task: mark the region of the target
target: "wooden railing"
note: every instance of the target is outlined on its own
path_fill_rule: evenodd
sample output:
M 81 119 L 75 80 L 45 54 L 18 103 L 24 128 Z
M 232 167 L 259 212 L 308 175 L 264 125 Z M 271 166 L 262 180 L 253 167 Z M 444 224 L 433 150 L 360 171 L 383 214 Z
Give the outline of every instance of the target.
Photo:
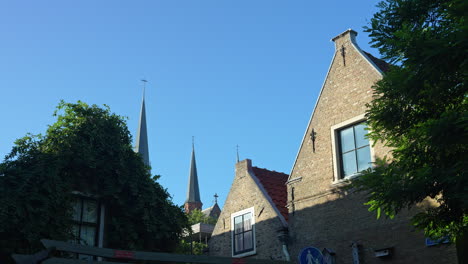
M 123 264 L 118 260 L 122 260 L 143 261 L 167 262 L 172 263 L 189 263 L 212 264 L 290 264 L 293 262 L 245 258 L 233 258 L 209 256 L 189 255 L 174 254 L 170 253 L 151 252 L 135 251 L 119 250 L 107 248 L 100 248 L 59 241 L 43 239 L 41 242 L 47 249 L 32 255 L 13 255 L 13 258 L 17 264 L 92 264 Z M 106 259 L 106 261 L 97 261 L 92 259 L 86 260 L 51 257 L 51 253 L 56 251 L 66 252 L 100 257 Z

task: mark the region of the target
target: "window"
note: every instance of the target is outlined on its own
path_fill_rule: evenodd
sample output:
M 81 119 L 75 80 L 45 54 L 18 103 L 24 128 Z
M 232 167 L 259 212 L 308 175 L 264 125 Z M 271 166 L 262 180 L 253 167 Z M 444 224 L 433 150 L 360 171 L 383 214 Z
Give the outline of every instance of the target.
M 256 254 L 255 235 L 254 207 L 241 211 L 231 215 L 231 222 L 232 244 L 232 253 L 233 257 L 241 257 Z
M 358 175 L 358 173 L 372 167 L 373 157 L 373 150 L 370 142 L 366 135 L 368 133 L 364 114 L 351 119 L 336 125 L 331 128 L 334 171 L 334 181 L 338 182 L 343 179 Z
M 371 167 L 371 158 L 369 140 L 364 136 L 368 133 L 366 129 L 367 125 L 364 123 L 360 123 L 355 125 L 339 130 L 339 138 L 341 177 L 343 178 L 348 177 Z
M 98 206 L 97 201 L 89 199 L 83 198 L 77 198 L 74 203 L 73 208 L 73 222 L 74 220 L 73 230 L 76 241 L 81 244 L 91 246 L 96 246 L 96 239 L 98 223 Z

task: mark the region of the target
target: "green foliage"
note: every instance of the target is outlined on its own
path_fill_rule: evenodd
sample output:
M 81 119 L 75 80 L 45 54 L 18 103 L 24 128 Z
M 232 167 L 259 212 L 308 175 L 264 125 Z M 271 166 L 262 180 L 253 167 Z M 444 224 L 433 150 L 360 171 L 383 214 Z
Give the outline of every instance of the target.
M 383 56 L 395 64 L 375 86 L 375 99 L 368 107 L 367 118 L 371 129 L 369 137 L 376 142 L 380 141 L 392 148 L 391 157 L 377 160 L 376 168 L 353 181 L 352 186 L 368 193 L 369 210 L 380 212 L 392 217 L 403 209 L 417 206 L 429 196 L 438 202 L 439 206 L 426 208 L 413 217 L 413 224 L 425 230 L 427 236 L 440 237 L 448 235 L 454 240 L 468 230 L 468 174 L 468 88 L 467 84 L 468 64 L 468 27 L 466 16 L 468 9 L 468 2 L 460 0 L 445 1 L 425 0 L 387 0 L 379 3 L 380 10 L 374 16 L 366 31 L 370 33 L 374 47 L 378 48 Z
M 57 118 L 57 122 L 50 126 L 44 136 L 36 136 L 28 135 L 16 141 L 11 152 L 0 165 L 0 201 L 0 250 L 6 252 L 30 253 L 42 249 L 38 239 L 45 238 L 63 240 L 73 239 L 71 232 L 71 224 L 73 191 L 89 194 L 95 197 L 106 206 L 106 235 L 107 247 L 115 248 L 160 251 L 168 251 L 174 249 L 182 234 L 182 229 L 188 227 L 187 219 L 181 208 L 173 204 L 168 193 L 157 181 L 157 176 L 152 177 L 140 156 L 133 151 L 131 145 L 131 137 L 123 118 L 109 111 L 109 107 L 100 108 L 95 105 L 90 106 L 81 102 L 74 104 L 61 101 L 54 114 Z
M 217 219 L 209 216 L 204 215 L 201 210 L 197 209 L 192 210 L 188 216 L 188 217 L 189 224 L 191 225 L 199 223 L 203 223 L 208 224 L 215 225 L 217 221 Z
M 203 255 L 204 253 L 204 249 L 209 248 L 207 247 L 209 246 L 204 243 L 199 242 L 195 241 L 190 241 L 190 238 L 185 238 L 181 240 L 181 242 L 177 248 L 176 252 L 180 254 L 199 255 Z
M 188 230 L 189 237 L 185 237 L 181 242 L 177 248 L 176 252 L 183 254 L 187 254 L 202 255 L 204 250 L 209 246 L 202 242 L 192 241 L 190 237 L 193 234 L 191 229 Z M 188 216 L 188 222 L 190 226 L 196 224 L 201 223 L 215 225 L 217 221 L 217 219 L 206 215 L 202 213 L 202 211 L 198 209 L 193 209 Z

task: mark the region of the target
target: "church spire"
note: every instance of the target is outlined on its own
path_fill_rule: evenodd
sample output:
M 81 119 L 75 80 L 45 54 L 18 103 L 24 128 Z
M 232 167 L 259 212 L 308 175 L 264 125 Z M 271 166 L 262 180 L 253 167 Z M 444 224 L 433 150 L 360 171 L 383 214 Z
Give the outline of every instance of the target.
M 201 210 L 202 206 L 202 204 L 200 198 L 198 180 L 196 164 L 193 137 L 192 138 L 192 151 L 190 169 L 189 174 L 189 178 L 187 194 L 187 198 L 185 202 L 184 206 L 186 213 L 190 213 L 192 210 L 197 209 Z
M 140 116 L 139 123 L 136 140 L 135 151 L 136 152 L 140 154 L 146 166 L 150 166 L 149 157 L 148 139 L 147 132 L 146 116 L 145 105 L 145 91 L 147 80 L 142 79 L 144 80 L 140 80 L 143 82 L 143 96 L 142 100 Z

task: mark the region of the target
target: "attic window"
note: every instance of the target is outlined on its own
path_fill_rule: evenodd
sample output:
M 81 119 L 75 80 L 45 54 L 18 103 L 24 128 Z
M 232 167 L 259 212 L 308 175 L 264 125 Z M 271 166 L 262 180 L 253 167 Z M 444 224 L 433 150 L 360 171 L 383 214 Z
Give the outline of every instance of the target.
M 341 171 L 341 175 L 343 178 L 351 176 L 359 172 L 371 167 L 371 160 L 369 140 L 365 136 L 367 133 L 366 129 L 367 125 L 364 123 L 361 123 L 342 129 L 338 131 L 339 135 L 340 163 Z
M 235 213 L 231 215 L 231 223 L 232 245 L 232 257 L 242 257 L 252 255 L 256 253 L 255 234 L 255 220 L 254 207 L 249 208 Z
M 372 162 L 374 162 L 372 143 L 366 136 L 368 132 L 364 114 L 363 114 L 331 127 L 331 133 L 333 156 L 334 178 L 334 183 L 360 175 L 362 171 L 372 167 Z

